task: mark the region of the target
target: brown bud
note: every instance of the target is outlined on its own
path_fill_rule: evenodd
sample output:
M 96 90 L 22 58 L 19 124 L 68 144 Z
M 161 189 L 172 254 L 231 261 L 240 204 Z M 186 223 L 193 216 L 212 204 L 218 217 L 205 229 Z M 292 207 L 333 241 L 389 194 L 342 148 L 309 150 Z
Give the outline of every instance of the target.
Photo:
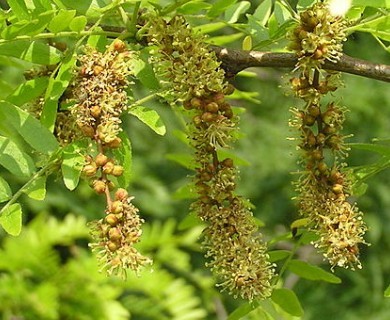
M 322 145 L 324 144 L 326 140 L 326 136 L 322 133 L 319 133 L 316 137 L 316 141 L 318 145 Z
M 215 102 L 211 102 L 206 105 L 205 110 L 212 113 L 217 113 L 219 109 L 219 107 L 217 103 Z
M 235 89 L 235 87 L 231 84 L 229 83 L 224 90 L 223 94 L 224 93 L 226 95 L 230 95 L 234 93 Z
M 115 137 L 114 139 L 104 145 L 107 147 L 110 148 L 116 148 L 120 147 L 122 141 L 119 137 Z
M 308 107 L 308 112 L 312 117 L 317 118 L 320 114 L 320 109 L 318 105 L 313 104 Z
M 196 127 L 198 127 L 202 124 L 202 120 L 200 116 L 198 115 L 193 117 L 193 122 Z
M 119 165 L 115 165 L 112 170 L 111 174 L 117 177 L 122 175 L 124 171 L 124 168 L 123 167 Z
M 234 165 L 233 160 L 231 158 L 227 158 L 225 159 L 221 162 L 222 166 L 229 168 L 232 168 Z
M 232 109 L 229 105 L 229 108 L 227 108 L 224 110 L 224 114 L 226 117 L 226 118 L 230 119 L 232 118 L 234 114 Z
M 111 226 L 115 226 L 117 225 L 119 221 L 118 217 L 114 214 L 110 213 L 112 214 L 109 214 L 105 217 L 105 221 Z
M 107 162 L 108 161 L 108 157 L 105 155 L 101 153 L 99 153 L 96 157 L 95 159 L 96 165 L 100 167 L 104 166 Z
M 321 150 L 313 150 L 311 153 L 311 155 L 313 159 L 318 161 L 323 159 L 324 158 Z
M 193 109 L 193 107 L 191 103 L 191 100 L 187 100 L 183 102 L 183 105 L 184 109 L 189 110 Z
M 123 52 L 126 48 L 126 46 L 124 42 L 118 39 L 115 39 L 112 44 L 113 49 L 118 52 Z
M 202 106 L 202 100 L 199 98 L 195 97 L 191 99 L 190 102 L 193 108 L 198 109 L 200 109 Z
M 110 240 L 115 242 L 119 241 L 122 237 L 121 233 L 119 229 L 114 227 L 109 230 L 108 236 Z
M 215 118 L 214 114 L 213 114 L 209 112 L 204 112 L 201 117 L 201 120 L 205 122 L 212 122 Z
M 213 96 L 214 103 L 215 101 L 218 104 L 220 104 L 224 102 L 225 98 L 223 93 L 221 92 L 217 93 Z
M 104 69 L 102 66 L 98 65 L 97 65 L 93 67 L 93 72 L 95 76 L 99 75 Z
M 105 165 L 103 167 L 103 173 L 107 174 L 111 174 L 115 166 L 113 162 L 110 160 L 111 161 L 107 161 Z
M 97 167 L 95 163 L 93 161 L 92 163 L 85 165 L 82 170 L 85 175 L 89 177 L 93 176 L 95 175 L 97 171 Z
M 108 249 L 112 252 L 114 252 L 119 248 L 119 244 L 115 242 L 111 241 L 110 240 L 107 244 Z
M 334 184 L 332 188 L 332 191 L 336 194 L 341 194 L 343 191 L 343 186 L 340 184 Z
M 120 188 L 116 191 L 115 195 L 115 199 L 121 201 L 122 201 L 128 198 L 128 193 L 125 189 L 121 188 Z
M 305 114 L 303 121 L 304 125 L 309 126 L 315 125 L 314 124 L 316 120 L 317 119 L 309 114 Z
M 101 113 L 101 108 L 99 106 L 95 105 L 90 108 L 90 113 L 95 119 L 100 117 Z
M 93 183 L 93 189 L 94 189 L 96 193 L 101 194 L 102 194 L 106 191 L 106 187 L 107 187 L 105 182 L 101 180 L 94 180 Z
M 119 200 L 115 200 L 117 201 L 112 202 L 111 206 L 110 211 L 111 212 L 115 214 L 117 214 L 121 212 L 122 212 L 123 208 L 123 203 Z
M 89 125 L 84 125 L 80 126 L 80 128 L 84 135 L 88 137 L 93 138 L 95 134 L 95 131 L 93 127 Z

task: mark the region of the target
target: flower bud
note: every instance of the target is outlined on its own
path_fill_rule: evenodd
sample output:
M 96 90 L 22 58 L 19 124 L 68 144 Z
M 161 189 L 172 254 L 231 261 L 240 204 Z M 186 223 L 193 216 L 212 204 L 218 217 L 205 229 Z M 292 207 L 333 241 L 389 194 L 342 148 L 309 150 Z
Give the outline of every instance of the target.
M 102 194 L 106 191 L 106 187 L 107 187 L 105 182 L 101 180 L 97 180 L 93 181 L 93 189 L 94 189 L 96 193 L 101 194 Z
M 117 177 L 122 175 L 124 171 L 124 168 L 123 167 L 119 165 L 115 165 L 112 170 L 111 174 Z
M 104 145 L 109 148 L 114 148 L 112 149 L 120 147 L 122 141 L 119 137 L 115 137 L 114 139 Z
M 96 157 L 95 159 L 96 165 L 100 167 L 104 166 L 107 162 L 108 161 L 108 157 L 105 155 L 101 153 L 99 153 Z
M 112 202 L 111 206 L 110 211 L 111 212 L 115 214 L 120 214 L 118 213 L 122 212 L 123 208 L 123 203 L 119 200 L 115 200 L 117 201 Z
M 107 244 L 108 249 L 112 252 L 114 252 L 119 248 L 119 244 L 115 242 L 111 241 L 110 240 Z
M 95 163 L 93 161 L 92 163 L 85 165 L 82 170 L 85 175 L 89 177 L 93 176 L 95 175 L 97 171 L 97 167 Z
M 116 226 L 118 224 L 119 220 L 116 216 L 117 215 L 110 213 L 112 214 L 108 214 L 105 218 L 105 221 L 111 226 Z
M 99 106 L 95 105 L 90 108 L 90 114 L 96 119 L 100 117 L 101 113 L 101 108 Z
M 103 173 L 107 174 L 111 174 L 115 166 L 113 162 L 110 160 L 111 161 L 107 161 L 105 165 L 103 167 Z
M 121 233 L 119 229 L 114 227 L 109 230 L 108 236 L 110 240 L 115 242 L 119 241 L 122 237 Z
M 116 191 L 115 195 L 115 199 L 121 201 L 122 201 L 128 198 L 128 193 L 125 189 L 121 188 L 120 188 Z

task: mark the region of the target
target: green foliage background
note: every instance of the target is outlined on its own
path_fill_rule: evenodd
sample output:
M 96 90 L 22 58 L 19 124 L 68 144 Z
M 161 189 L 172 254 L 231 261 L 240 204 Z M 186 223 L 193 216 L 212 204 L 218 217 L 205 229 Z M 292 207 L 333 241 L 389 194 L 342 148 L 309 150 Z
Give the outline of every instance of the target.
M 47 181 L 45 195 L 35 196 L 46 200 L 41 201 L 22 196 L 19 200 L 23 209 L 23 228 L 19 237 L 13 237 L 0 230 L 0 314 L 3 319 L 124 319 L 194 319 L 343 319 L 348 320 L 361 319 L 384 320 L 390 318 L 390 299 L 383 297 L 390 280 L 390 223 L 389 170 L 381 170 L 375 175 L 366 174 L 378 168 L 384 156 L 375 152 L 375 147 L 366 147 L 375 139 L 388 139 L 381 142 L 389 149 L 390 113 L 388 84 L 344 74 L 345 86 L 337 91 L 337 98 L 350 109 L 344 131 L 353 134 L 349 164 L 355 167 L 357 174 L 370 176 L 368 180 L 355 186 L 360 190 L 359 205 L 370 228 L 366 239 L 372 244 L 362 252 L 363 271 L 335 270 L 336 279 L 318 272 L 317 277 L 327 281 L 312 281 L 287 270 L 278 286 L 294 290 L 304 311 L 303 317 L 293 317 L 301 312 L 294 301 L 289 304 L 292 309 L 284 311 L 275 303 L 278 299 L 250 304 L 218 292 L 210 273 L 204 266 L 205 262 L 198 241 L 202 228 L 195 218 L 187 216 L 190 201 L 185 187 L 192 172 L 179 165 L 189 150 L 181 141 L 183 120 L 163 102 L 155 99 L 143 105 L 158 112 L 166 128 L 165 136 L 156 134 L 135 117 L 125 117 L 124 127 L 132 142 L 132 165 L 130 191 L 146 222 L 140 249 L 154 259 L 153 267 L 142 272 L 139 276 L 132 275 L 125 281 L 100 275 L 94 258 L 87 247 L 89 236 L 85 222 L 102 217 L 104 202 L 83 181 L 72 193 L 63 185 L 59 174 L 52 174 Z M 298 103 L 295 99 L 286 95 L 288 70 L 250 69 L 238 75 L 234 83 L 239 90 L 232 97 L 234 104 L 244 110 L 240 125 L 243 136 L 236 144 L 235 154 L 241 161 L 240 192 L 250 199 L 255 206 L 254 214 L 265 226 L 262 230 L 272 250 L 293 250 L 294 240 L 289 238 L 290 224 L 298 218 L 291 198 L 295 195 L 291 183 L 297 160 L 294 151 L 294 143 L 287 140 L 291 133 L 288 126 L 289 108 Z M 271 1 L 222 1 L 150 1 L 166 9 L 189 15 L 188 20 L 195 26 L 208 24 L 212 43 L 240 48 L 248 28 L 255 28 L 252 38 L 261 50 L 278 50 L 286 44 L 276 31 L 287 28 L 287 24 L 279 24 L 275 15 L 264 26 L 256 23 L 264 12 L 256 8 L 268 9 Z M 371 25 L 362 24 L 362 32 L 352 34 L 345 46 L 345 54 L 375 62 L 390 64 L 389 54 L 383 49 L 387 39 L 372 37 L 381 33 Z M 0 99 L 6 99 L 24 79 L 22 72 L 32 64 L 5 55 L 0 46 Z M 84 29 L 84 21 L 96 19 L 96 12 L 89 10 L 91 2 L 49 1 L 31 1 L 42 6 L 53 4 L 77 10 L 76 20 L 72 20 L 72 28 L 77 31 Z M 329 268 L 309 244 L 299 247 L 295 257 L 325 270 Z M 26 181 L 26 177 L 19 177 L 0 166 L 0 177 L 8 182 L 14 194 Z M 133 86 L 135 98 L 144 98 L 150 90 L 140 79 Z M 379 15 L 390 7 L 385 8 L 366 7 L 365 15 Z M 15 143 L 37 160 L 31 147 L 19 138 Z M 0 134 L 7 136 L 10 130 L 1 118 Z M 272 40 L 262 32 L 273 26 L 276 30 Z M 122 7 L 131 9 L 140 3 L 128 0 Z M 305 6 L 311 1 L 291 1 L 291 5 Z M 7 1 L 15 10 L 24 1 Z M 119 5 L 120 1 L 107 1 L 108 5 Z M 210 7 L 215 9 L 207 16 L 203 15 Z M 381 31 L 389 33 L 388 22 Z M 20 29 L 14 32 L 29 34 L 27 30 Z M 355 0 L 356 7 L 365 5 Z M 244 12 L 252 14 L 245 19 Z M 287 297 L 281 290 L 282 300 Z

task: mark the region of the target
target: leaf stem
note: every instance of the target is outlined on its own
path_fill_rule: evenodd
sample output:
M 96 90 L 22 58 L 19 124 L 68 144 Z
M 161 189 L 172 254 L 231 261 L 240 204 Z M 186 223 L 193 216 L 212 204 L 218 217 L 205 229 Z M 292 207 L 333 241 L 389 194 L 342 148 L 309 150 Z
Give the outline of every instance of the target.
M 7 209 L 13 204 L 15 203 L 25 190 L 26 190 L 39 178 L 45 174 L 56 165 L 60 157 L 56 156 L 52 161 L 50 161 L 38 171 L 20 188 L 4 206 L 0 211 L 0 216 L 1 216 L 3 212 Z M 58 156 L 59 152 L 57 152 Z

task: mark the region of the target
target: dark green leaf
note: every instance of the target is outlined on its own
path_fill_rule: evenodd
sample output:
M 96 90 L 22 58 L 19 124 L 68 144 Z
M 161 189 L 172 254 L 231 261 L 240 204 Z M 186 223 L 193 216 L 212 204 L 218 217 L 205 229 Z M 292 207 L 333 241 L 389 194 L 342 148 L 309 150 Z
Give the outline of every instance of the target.
M 4 102 L 0 102 L 0 117 L 9 124 L 13 126 L 17 131 L 30 146 L 36 150 L 43 153 L 50 153 L 54 151 L 58 148 L 58 143 L 56 139 L 50 131 L 46 128 L 35 118 L 25 111 L 11 104 Z
M 12 195 L 12 192 L 9 185 L 6 180 L 4 180 L 0 175 L 0 202 L 2 202 L 6 201 L 10 199 Z
M 14 105 L 21 106 L 27 102 L 31 102 L 42 94 L 48 85 L 48 77 L 38 77 L 40 78 L 35 78 L 31 80 L 26 81 L 14 90 L 11 95 L 8 96 L 6 100 L 14 104 Z
M 140 106 L 135 105 L 128 109 L 128 112 L 136 117 L 141 121 L 147 125 L 149 127 L 155 132 L 160 135 L 165 135 L 166 131 L 165 125 L 163 123 L 158 113 L 154 110 L 146 107 Z
M 195 165 L 193 160 L 193 156 L 191 154 L 183 153 L 171 153 L 166 155 L 166 158 L 175 162 L 188 169 L 193 170 L 195 169 Z
M 130 183 L 132 172 L 132 151 L 131 142 L 126 134 L 121 133 L 120 136 L 122 142 L 119 148 L 113 150 L 114 158 L 118 160 L 118 163 L 123 166 L 124 170 L 123 174 L 117 178 L 119 185 L 123 188 L 127 188 Z
M 61 169 L 65 186 L 70 190 L 74 190 L 78 185 L 82 169 L 85 162 L 85 158 L 81 152 L 81 150 L 85 150 L 85 143 L 81 142 L 76 142 L 69 145 L 64 149 L 62 157 L 63 160 L 61 165 Z
M 76 16 L 70 23 L 69 28 L 73 31 L 79 32 L 84 30 L 87 23 L 87 18 L 84 16 Z
M 269 256 L 269 258 L 270 262 L 274 262 L 282 260 L 288 257 L 291 253 L 290 251 L 286 250 L 273 250 L 268 252 Z
M 279 289 L 274 289 L 274 290 L 271 296 L 272 301 L 279 305 L 283 310 L 290 314 L 294 316 L 299 317 L 303 316 L 303 310 L 297 297 L 293 291 L 289 289 L 283 288 L 277 288 Z
M 35 41 L 21 41 L 12 41 L 0 44 L 0 54 L 2 55 L 15 57 L 23 60 L 38 64 L 49 65 L 58 63 L 61 59 L 62 55 L 60 51 L 55 48 L 48 45 L 44 43 Z
M 217 0 L 213 5 L 209 11 L 207 15 L 210 17 L 216 17 L 222 13 L 228 8 L 238 1 L 236 0 Z
M 341 279 L 333 274 L 313 265 L 311 265 L 306 262 L 298 260 L 291 260 L 288 265 L 288 269 L 292 272 L 303 278 L 310 280 L 320 280 L 325 281 L 331 283 L 341 283 Z
M 383 145 L 371 143 L 351 143 L 347 145 L 351 147 L 354 149 L 365 150 L 373 152 L 390 158 L 390 146 Z
M 5 231 L 11 235 L 16 236 L 20 234 L 22 226 L 22 212 L 20 204 L 16 203 L 4 208 L 0 211 L 0 224 L 4 229 Z
M 49 30 L 54 33 L 57 33 L 64 30 L 69 28 L 69 25 L 72 20 L 75 16 L 76 14 L 76 10 L 60 10 L 56 16 L 52 19 L 48 27 Z
M 44 200 L 46 195 L 46 176 L 42 176 L 32 181 L 32 182 L 23 192 L 29 196 L 31 198 L 37 200 Z
M 30 156 L 22 151 L 14 142 L 7 138 L 0 136 L 0 165 L 1 165 L 8 170 L 13 174 L 19 176 L 30 176 L 34 173 L 35 169 L 34 163 Z
M 178 230 L 181 231 L 198 226 L 202 224 L 202 222 L 199 217 L 195 214 L 193 213 L 189 213 L 191 214 L 186 215 L 186 217 L 180 222 L 178 226 Z
M 237 308 L 228 316 L 227 320 L 240 320 L 255 309 L 259 307 L 257 302 L 251 303 L 247 302 L 242 304 Z

